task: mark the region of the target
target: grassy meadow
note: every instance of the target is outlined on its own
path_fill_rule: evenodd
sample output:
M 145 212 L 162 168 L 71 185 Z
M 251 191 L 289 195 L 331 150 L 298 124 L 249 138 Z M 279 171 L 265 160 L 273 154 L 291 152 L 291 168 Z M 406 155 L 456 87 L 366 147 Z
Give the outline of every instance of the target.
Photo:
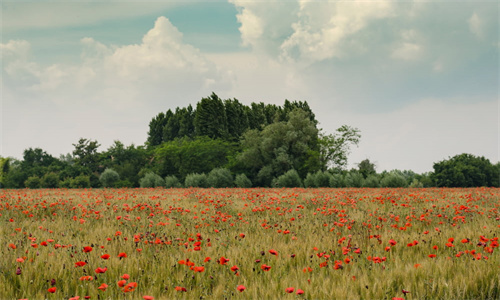
M 500 188 L 442 189 L 326 189 L 82 189 L 0 190 L 0 299 L 322 299 L 500 299 L 500 259 L 498 238 L 500 231 Z

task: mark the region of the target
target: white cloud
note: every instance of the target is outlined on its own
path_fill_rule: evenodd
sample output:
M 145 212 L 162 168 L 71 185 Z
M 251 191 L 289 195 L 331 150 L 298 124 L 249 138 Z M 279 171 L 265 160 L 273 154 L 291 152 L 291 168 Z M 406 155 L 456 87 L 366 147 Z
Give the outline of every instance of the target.
M 476 37 L 481 38 L 483 37 L 482 21 L 479 17 L 477 13 L 473 13 L 473 15 L 467 20 L 469 27 L 470 30 Z

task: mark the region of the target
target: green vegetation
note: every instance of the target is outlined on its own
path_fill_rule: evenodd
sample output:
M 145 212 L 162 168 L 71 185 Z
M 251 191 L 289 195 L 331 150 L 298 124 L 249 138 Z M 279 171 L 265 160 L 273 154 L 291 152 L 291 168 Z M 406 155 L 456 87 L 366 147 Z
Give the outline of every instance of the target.
M 284 186 L 330 187 L 453 187 L 500 186 L 500 163 L 493 165 L 488 159 L 467 154 L 462 154 L 434 164 L 434 173 L 419 174 L 406 170 L 376 172 L 375 164 L 366 159 L 357 164 L 357 169 L 346 170 L 350 149 L 360 143 L 361 135 L 357 128 L 343 125 L 331 133 L 325 133 L 318 128 L 318 122 L 307 102 L 285 100 L 283 106 L 252 102 L 248 107 L 235 99 L 222 100 L 213 92 L 209 97 L 204 98 L 194 107 L 190 106 L 160 113 L 151 119 L 146 144 L 141 146 L 126 146 L 117 140 L 105 151 L 99 152 L 100 144 L 95 140 L 80 138 L 71 153 L 56 158 L 39 148 L 25 150 L 22 160 L 0 157 L 0 188 L 12 188 L 155 187 L 262 187 Z

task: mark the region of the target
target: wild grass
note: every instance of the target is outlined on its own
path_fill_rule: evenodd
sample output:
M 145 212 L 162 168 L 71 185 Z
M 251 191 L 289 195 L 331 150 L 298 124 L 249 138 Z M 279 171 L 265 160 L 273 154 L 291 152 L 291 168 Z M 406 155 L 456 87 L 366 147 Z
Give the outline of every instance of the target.
M 164 189 L 0 190 L 0 299 L 81 299 L 141 299 L 145 295 L 160 299 L 287 299 L 500 299 L 498 232 L 500 228 L 500 189 L 476 188 L 472 189 Z M 130 275 L 126 283 L 136 282 L 138 286 L 127 291 L 117 285 L 124 274 Z M 222 256 L 230 260 L 224 266 L 218 262 Z M 204 266 L 203 272 L 195 272 L 194 267 Z M 268 272 L 261 269 L 264 264 L 272 267 Z M 97 289 L 104 283 L 109 287 L 104 291 Z M 107 268 L 104 273 L 96 273 L 96 268 Z M 239 284 L 246 287 L 241 293 L 236 289 Z M 293 286 L 295 292 L 288 294 L 284 291 Z M 85 246 L 93 247 L 91 252 L 83 252 Z M 75 262 L 84 261 L 84 266 L 76 267 Z M 177 291 L 175 287 L 186 288 L 185 292 Z M 107 260 L 100 257 L 105 254 L 111 255 Z M 119 258 L 119 253 L 125 253 L 127 257 Z M 56 287 L 54 294 L 47 290 Z M 90 275 L 91 280 L 80 280 Z

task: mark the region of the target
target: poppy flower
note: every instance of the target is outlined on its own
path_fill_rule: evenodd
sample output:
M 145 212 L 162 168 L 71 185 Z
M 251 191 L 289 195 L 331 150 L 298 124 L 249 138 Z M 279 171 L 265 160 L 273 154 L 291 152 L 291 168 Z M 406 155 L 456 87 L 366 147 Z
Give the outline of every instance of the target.
M 285 292 L 288 293 L 293 293 L 294 289 L 293 287 L 289 287 L 285 289 Z
M 78 279 L 81 281 L 91 281 L 93 280 L 93 276 L 83 276 Z
M 242 285 L 238 285 L 237 288 L 237 289 L 239 292 L 243 292 L 246 288 L 246 287 Z
M 219 264 L 224 265 L 226 265 L 229 260 L 229 259 L 224 258 L 226 257 L 221 257 L 219 260 Z
M 428 257 L 433 258 L 437 257 L 436 256 L 435 254 L 429 254 Z
M 240 269 L 235 265 L 236 266 L 232 266 L 231 269 L 230 267 L 231 271 L 235 272 Z
M 155 298 L 152 296 L 145 295 L 144 297 L 143 295 L 143 299 L 148 300 L 152 300 Z
M 272 267 L 265 264 L 264 263 L 261 267 L 261 269 L 265 271 L 269 271 L 271 268 Z
M 270 252 L 269 253 L 273 255 L 278 256 L 278 252 L 276 250 L 272 249 L 268 251 Z
M 300 295 L 304 294 L 304 291 L 300 289 L 297 289 L 296 294 Z
M 241 233 L 239 234 L 240 238 L 245 238 L 245 234 L 243 233 Z
M 391 239 L 390 238 L 389 243 L 391 246 L 395 246 L 397 243 L 395 240 Z
M 124 287 L 127 281 L 125 280 L 121 280 L 117 282 L 117 285 L 120 287 Z
M 109 286 L 105 283 L 103 283 L 96 289 L 98 289 L 104 292 L 108 287 Z
M 101 256 L 101 258 L 106 260 L 110 258 L 110 255 L 109 254 L 105 254 Z
M 204 272 L 205 268 L 202 266 L 198 266 L 193 268 L 194 272 Z
M 130 275 L 129 274 L 124 274 L 124 276 L 123 274 L 121 278 L 126 279 L 124 280 L 128 280 L 130 277 Z
M 47 290 L 49 293 L 55 293 L 57 288 L 56 287 L 52 287 Z
M 99 273 L 105 273 L 107 270 L 107 268 L 100 268 L 100 267 L 94 270 L 96 271 L 94 272 Z
M 81 267 L 86 265 L 87 263 L 83 261 L 80 261 L 75 263 L 75 267 Z
M 12 249 L 16 249 L 17 248 L 15 244 L 11 243 L 7 246 Z
M 85 246 L 83 249 L 83 252 L 88 253 L 92 251 L 93 249 L 93 248 L 89 246 Z
M 402 293 L 406 295 L 407 293 L 411 293 L 410 292 L 404 289 L 402 289 Z
M 175 289 L 176 291 L 185 292 L 187 291 L 185 287 L 176 286 Z
M 118 256 L 121 260 L 121 258 L 126 258 L 127 256 L 127 254 L 123 252 L 121 253 L 119 253 Z
M 212 259 L 210 257 L 206 257 L 204 260 L 204 262 L 208 262 Z

